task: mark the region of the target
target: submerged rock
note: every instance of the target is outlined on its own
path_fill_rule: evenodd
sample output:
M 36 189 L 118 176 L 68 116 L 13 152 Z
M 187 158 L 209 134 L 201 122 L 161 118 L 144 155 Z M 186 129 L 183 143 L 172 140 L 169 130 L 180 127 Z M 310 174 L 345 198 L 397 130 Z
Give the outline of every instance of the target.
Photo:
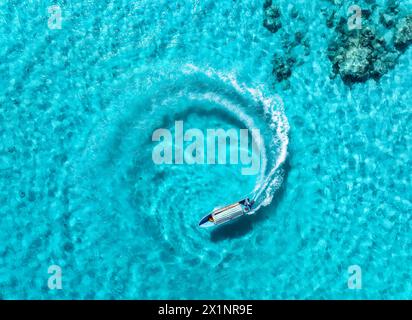
M 396 21 L 396 17 L 399 12 L 399 6 L 397 2 L 393 0 L 388 0 L 384 12 L 381 12 L 380 17 L 380 23 L 381 23 L 387 28 L 391 28 L 395 25 Z
M 333 10 L 328 17 L 326 21 L 326 24 L 328 28 L 333 28 L 334 24 L 334 22 L 336 11 Z
M 296 7 L 293 6 L 290 11 L 290 14 L 291 18 L 295 19 L 298 18 L 299 14 L 299 12 L 296 8 Z
M 364 19 L 363 28 L 359 30 L 349 30 L 346 24 L 348 20 L 344 17 L 338 17 L 338 21 L 335 27 L 335 38 L 329 43 L 328 56 L 332 63 L 334 75 L 340 75 L 345 83 L 364 82 L 371 78 L 378 79 L 394 67 L 400 55 L 412 42 L 412 14 L 402 19 L 397 16 L 399 12 L 397 4 L 393 1 L 389 1 L 388 5 L 381 15 L 363 14 L 366 10 L 362 10 L 362 16 Z M 387 28 L 394 31 L 388 33 L 382 28 L 382 24 Z M 333 15 L 328 20 L 334 20 Z M 329 22 L 329 27 L 333 24 Z
M 334 43 L 330 44 L 328 55 L 332 63 L 335 74 L 340 74 L 341 78 L 346 82 L 361 82 L 373 77 L 378 77 L 382 75 L 382 70 L 386 70 L 385 65 L 388 59 L 386 58 L 387 48 L 386 44 L 383 39 L 378 39 L 373 29 L 367 27 L 358 31 L 346 31 L 341 27 L 342 32 Z
M 359 46 L 353 47 L 349 47 L 341 56 L 337 57 L 342 59 L 337 59 L 337 66 L 344 80 L 361 81 L 367 78 L 372 67 L 371 60 L 371 51 L 368 47 Z
M 290 57 L 291 58 L 286 58 L 277 54 L 275 54 L 273 60 L 273 67 L 272 72 L 276 77 L 276 79 L 280 82 L 289 78 L 292 74 L 292 68 L 296 61 L 294 58 Z
M 386 6 L 386 10 L 385 11 L 387 14 L 396 15 L 398 14 L 400 10 L 399 9 L 399 5 L 396 0 L 387 0 Z
M 395 22 L 395 20 L 393 16 L 386 13 L 382 13 L 380 17 L 380 21 L 385 27 L 389 28 L 393 26 Z
M 394 43 L 397 49 L 404 51 L 412 42 L 412 15 L 410 15 L 400 20 L 396 26 L 395 31 Z
M 263 5 L 265 18 L 263 23 L 264 27 L 268 29 L 270 32 L 275 33 L 279 30 L 282 26 L 280 19 L 281 15 L 280 9 L 277 6 L 273 5 L 272 0 L 265 0 L 264 7 Z

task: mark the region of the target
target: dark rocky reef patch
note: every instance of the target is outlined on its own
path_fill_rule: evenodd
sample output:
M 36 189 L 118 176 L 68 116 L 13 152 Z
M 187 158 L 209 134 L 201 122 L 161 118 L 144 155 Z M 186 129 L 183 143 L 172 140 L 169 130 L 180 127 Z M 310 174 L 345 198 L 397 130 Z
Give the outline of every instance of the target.
M 286 89 L 289 88 L 290 84 L 288 80 L 292 75 L 294 67 L 303 64 L 305 59 L 310 53 L 310 47 L 308 39 L 306 36 L 306 23 L 305 19 L 295 5 L 291 5 L 283 12 L 288 17 L 283 21 L 293 21 L 294 27 L 293 32 L 288 32 L 288 29 L 282 28 L 281 19 L 282 15 L 279 7 L 273 4 L 272 0 L 265 0 L 263 7 L 265 19 L 263 23 L 264 26 L 278 37 L 280 43 L 280 47 L 273 56 L 272 65 L 272 73 L 278 83 L 282 83 L 282 87 Z
M 400 20 L 396 26 L 396 29 L 394 39 L 394 43 L 396 48 L 401 51 L 405 51 L 408 46 L 412 43 L 412 15 L 410 15 Z
M 263 23 L 264 27 L 270 31 L 270 32 L 275 33 L 282 27 L 281 20 L 280 22 L 281 13 L 279 7 L 278 7 L 272 3 L 272 0 L 265 0 L 263 7 L 264 11 L 265 18 Z
M 396 22 L 395 18 L 399 13 L 399 8 L 397 3 L 393 0 L 389 0 L 387 3 L 386 7 L 383 12 L 380 13 L 380 18 L 379 20 L 381 24 L 387 28 L 390 28 L 394 26 Z
M 335 29 L 335 38 L 329 43 L 328 52 L 328 57 L 332 63 L 334 76 L 340 75 L 343 81 L 348 84 L 367 81 L 372 78 L 377 80 L 395 66 L 399 57 L 412 42 L 412 15 L 401 17 L 396 2 L 389 0 L 387 5 L 382 11 L 378 12 L 377 5 L 370 8 L 362 7 L 362 28 L 350 30 L 347 25 L 347 17 L 336 17 L 336 12 L 332 12 L 326 22 L 327 26 Z
M 394 67 L 398 57 L 397 51 L 390 48 L 383 38 L 378 37 L 375 30 L 365 26 L 363 29 L 340 33 L 336 41 L 329 45 L 328 52 L 328 56 L 332 63 L 334 73 L 340 75 L 344 81 L 348 83 L 355 82 L 362 82 L 372 78 L 378 79 L 390 69 Z
M 288 80 L 291 76 L 293 72 L 294 67 L 304 64 L 304 60 L 310 53 L 310 48 L 309 43 L 304 32 L 302 31 L 297 31 L 293 34 L 283 33 L 282 42 L 282 50 L 274 54 L 272 62 L 273 65 L 272 72 L 278 82 L 283 82 Z M 287 82 L 284 84 L 287 89 L 288 85 Z
M 296 61 L 293 57 L 289 57 L 287 58 L 281 55 L 277 54 L 275 54 L 273 58 L 273 67 L 272 71 L 273 75 L 275 75 L 276 79 L 280 82 L 289 78 L 292 74 L 292 70 L 293 66 L 296 62 Z

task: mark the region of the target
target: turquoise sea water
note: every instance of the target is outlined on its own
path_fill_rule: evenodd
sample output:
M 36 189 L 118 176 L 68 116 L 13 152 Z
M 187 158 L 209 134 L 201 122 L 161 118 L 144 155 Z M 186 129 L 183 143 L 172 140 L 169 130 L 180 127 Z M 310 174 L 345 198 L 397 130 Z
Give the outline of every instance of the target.
M 350 6 L 349 1 L 275 1 L 282 13 L 280 31 L 273 35 L 264 26 L 263 1 L 202 0 L 184 1 L 143 0 L 131 1 L 11 1 L 0 1 L 0 293 L 2 299 L 282 299 L 412 298 L 412 219 L 411 156 L 412 49 L 405 50 L 394 67 L 380 79 L 347 86 L 339 77 L 331 78 L 332 67 L 327 55 L 328 42 L 335 37 L 334 30 L 327 27 L 325 13 L 339 5 Z M 157 128 L 173 128 L 175 120 L 182 120 L 188 128 L 258 128 L 262 134 L 264 151 L 261 171 L 256 175 L 241 175 L 239 165 L 155 165 L 152 160 L 152 133 Z M 251 192 L 259 192 L 259 212 L 212 231 L 197 228 L 198 219 L 217 206 L 230 203 Z M 297 30 L 305 36 L 306 53 L 300 45 L 290 53 L 296 60 L 291 77 L 280 84 L 271 72 L 274 53 L 284 53 L 286 44 Z M 348 268 L 353 264 L 362 268 L 362 290 L 348 289 Z M 49 29 L 47 6 L 58 4 L 62 11 L 62 29 Z M 49 265 L 59 265 L 62 270 L 62 290 L 48 289 Z M 411 1 L 402 1 L 401 12 L 411 13 Z M 289 13 L 293 9 L 299 13 L 294 19 Z M 383 6 L 385 1 L 371 1 Z

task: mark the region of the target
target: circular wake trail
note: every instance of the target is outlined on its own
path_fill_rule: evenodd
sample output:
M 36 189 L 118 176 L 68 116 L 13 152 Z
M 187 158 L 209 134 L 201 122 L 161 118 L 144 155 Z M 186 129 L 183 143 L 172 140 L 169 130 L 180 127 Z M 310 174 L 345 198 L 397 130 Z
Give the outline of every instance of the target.
M 78 195 L 94 205 L 99 204 L 103 216 L 111 217 L 113 211 L 117 212 L 120 225 L 129 225 L 132 220 L 134 226 L 150 233 L 155 240 L 172 241 L 180 244 L 182 250 L 197 250 L 203 246 L 202 234 L 193 231 L 200 217 L 217 206 L 241 200 L 244 195 L 255 200 L 254 214 L 262 207 L 270 204 L 284 177 L 284 164 L 287 154 L 289 127 L 281 97 L 265 92 L 265 85 L 240 79 L 235 73 L 219 72 L 209 67 L 200 68 L 192 64 L 171 68 L 169 62 L 168 67 L 150 68 L 135 70 L 133 75 L 128 81 L 113 85 L 113 90 L 123 90 L 124 94 L 120 96 L 105 113 L 87 137 L 77 182 L 85 190 L 94 190 Z M 183 120 L 186 126 L 217 126 L 243 128 L 247 129 L 259 151 L 260 165 L 256 174 L 252 176 L 243 175 L 237 165 L 156 165 L 151 158 L 154 144 L 151 133 L 160 128 L 173 128 L 177 120 Z M 185 234 L 187 238 L 182 239 L 181 234 Z
M 230 86 L 240 95 L 252 103 L 242 104 L 230 107 L 222 103 L 222 107 L 225 107 L 228 111 L 237 113 L 248 129 L 253 129 L 254 121 L 253 122 L 254 114 L 262 107 L 265 124 L 268 128 L 269 136 L 259 136 L 253 137 L 257 142 L 260 147 L 262 162 L 260 176 L 255 185 L 253 190 L 250 195 L 255 202 L 255 206 L 251 213 L 256 213 L 262 206 L 266 206 L 270 204 L 274 195 L 283 182 L 284 172 L 283 165 L 287 157 L 289 124 L 286 116 L 282 99 L 279 95 L 266 96 L 262 93 L 261 88 L 250 88 L 243 83 L 239 83 L 234 75 L 220 73 L 211 69 L 204 71 L 193 65 L 187 65 L 189 72 L 201 72 L 211 79 L 216 78 Z M 266 128 L 257 128 L 261 130 Z

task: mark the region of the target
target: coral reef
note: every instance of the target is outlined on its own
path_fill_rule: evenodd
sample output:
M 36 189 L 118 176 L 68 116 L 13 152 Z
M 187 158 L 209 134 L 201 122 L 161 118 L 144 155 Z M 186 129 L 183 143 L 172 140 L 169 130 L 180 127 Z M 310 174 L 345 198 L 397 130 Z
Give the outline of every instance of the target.
M 391 28 L 395 25 L 396 21 L 396 17 L 399 13 L 399 7 L 396 1 L 394 0 L 388 0 L 385 8 L 383 12 L 380 13 L 380 15 L 379 22 L 384 26 L 387 28 Z
M 282 26 L 280 21 L 281 13 L 279 8 L 273 4 L 272 0 L 265 0 L 263 7 L 265 17 L 264 26 L 274 33 L 278 32 L 275 36 L 279 37 L 279 41 L 281 46 L 281 50 L 277 50 L 273 57 L 272 64 L 273 66 L 272 73 L 277 81 L 281 84 L 284 89 L 290 86 L 288 79 L 290 78 L 293 72 L 293 68 L 297 65 L 303 64 L 304 59 L 310 55 L 310 46 L 305 29 L 306 27 L 306 21 L 295 5 L 289 5 L 284 13 L 289 16 L 285 21 L 289 21 L 293 20 L 294 32 L 287 32 L 292 30 L 285 28 L 277 32 Z
M 390 48 L 384 39 L 377 36 L 375 30 L 369 27 L 366 27 L 360 30 L 345 31 L 346 27 L 342 27 L 339 36 L 334 43 L 330 44 L 328 52 L 329 58 L 332 62 L 334 74 L 339 74 L 346 83 L 358 82 L 362 82 L 372 78 L 376 79 L 380 77 L 395 65 L 398 55 L 396 50 Z
M 292 68 L 296 61 L 293 57 L 286 58 L 278 54 L 275 54 L 273 58 L 273 67 L 272 72 L 276 77 L 276 79 L 280 82 L 287 79 L 291 76 L 292 72 Z
M 270 32 L 275 33 L 279 30 L 282 26 L 280 19 L 281 15 L 280 9 L 277 6 L 273 5 L 272 0 L 265 0 L 264 7 L 263 5 L 265 18 L 263 23 L 264 27 L 268 29 Z
M 348 2 L 341 0 L 325 0 L 334 5 L 322 7 L 321 12 L 325 17 L 326 26 L 334 31 L 328 45 L 327 55 L 332 64 L 332 77 L 340 76 L 347 85 L 358 82 L 364 82 L 371 78 L 377 80 L 390 70 L 395 67 L 400 55 L 412 44 L 412 15 L 406 15 L 407 10 L 395 0 L 388 0 L 384 6 L 380 6 L 373 0 L 360 0 L 358 6 L 361 10 L 361 26 L 354 28 L 350 27 L 349 18 L 353 18 L 353 13 L 348 12 Z M 310 54 L 310 46 L 306 34 L 307 18 L 301 16 L 295 5 L 290 4 L 286 9 L 282 6 L 282 10 L 271 0 L 265 0 L 263 5 L 264 17 L 263 27 L 280 37 L 283 50 L 278 50 L 273 57 L 273 67 L 272 72 L 278 82 L 282 82 L 291 77 L 294 67 L 302 64 Z M 289 16 L 293 20 L 294 32 L 290 32 L 290 28 L 282 27 L 282 13 Z M 288 19 L 283 19 L 283 23 L 287 23 Z
M 272 62 L 273 65 L 272 72 L 278 82 L 282 82 L 290 78 L 292 74 L 293 69 L 295 65 L 299 65 L 303 64 L 304 57 L 308 56 L 310 53 L 310 48 L 309 43 L 305 37 L 304 31 L 298 31 L 293 34 L 283 33 L 282 42 L 282 51 L 279 51 L 274 54 Z M 287 82 L 284 87 L 288 87 Z
M 344 82 L 348 84 L 358 82 L 364 82 L 371 78 L 378 79 L 394 67 L 400 55 L 412 42 L 412 15 L 402 18 L 399 17 L 400 13 L 397 4 L 393 1 L 388 1 L 387 5 L 382 12 L 376 12 L 376 5 L 371 8 L 362 8 L 362 28 L 351 30 L 347 27 L 347 17 L 336 17 L 336 12 L 333 12 L 327 19 L 326 23 L 329 28 L 335 27 L 335 37 L 330 43 L 328 49 L 328 57 L 332 63 L 334 75 L 340 75 Z M 388 34 L 393 34 L 392 38 L 388 38 Z M 388 28 L 391 32 L 387 33 Z M 334 21 L 339 18 L 338 22 Z
M 399 21 L 399 22 L 396 26 L 396 28 L 394 40 L 395 47 L 400 50 L 403 51 L 412 43 L 412 15 L 410 15 Z

